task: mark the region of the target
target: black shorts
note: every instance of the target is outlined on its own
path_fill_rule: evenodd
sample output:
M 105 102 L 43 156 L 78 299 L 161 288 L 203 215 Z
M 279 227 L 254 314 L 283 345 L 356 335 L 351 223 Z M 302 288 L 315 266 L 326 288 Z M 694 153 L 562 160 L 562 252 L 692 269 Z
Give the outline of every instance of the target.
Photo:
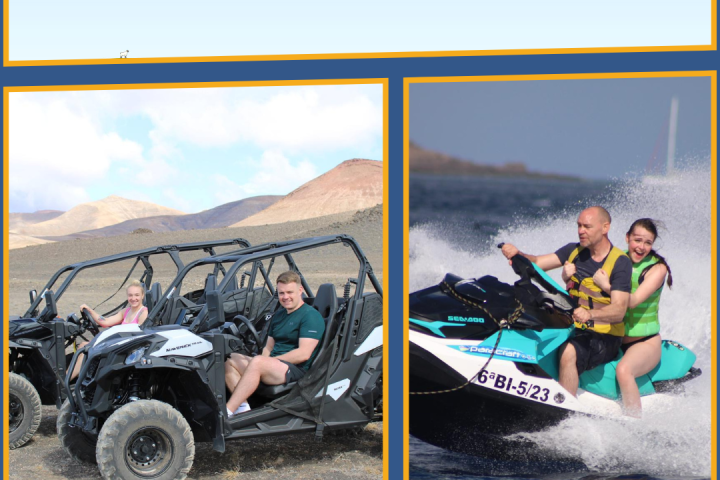
M 617 357 L 622 341 L 623 337 L 606 334 L 601 334 L 591 330 L 581 330 L 577 329 L 574 337 L 567 341 L 574 346 L 576 353 L 576 364 L 579 375 L 586 371 L 594 369 L 598 366 L 612 361 Z
M 660 334 L 653 334 L 655 335 L 646 336 L 638 339 L 631 342 L 622 344 L 621 348 L 624 354 L 632 345 L 634 345 L 646 341 L 659 335 Z
M 285 383 L 296 382 L 305 375 L 305 371 L 300 368 L 297 365 L 281 360 L 280 361 L 288 366 L 288 369 L 286 373 L 286 379 Z

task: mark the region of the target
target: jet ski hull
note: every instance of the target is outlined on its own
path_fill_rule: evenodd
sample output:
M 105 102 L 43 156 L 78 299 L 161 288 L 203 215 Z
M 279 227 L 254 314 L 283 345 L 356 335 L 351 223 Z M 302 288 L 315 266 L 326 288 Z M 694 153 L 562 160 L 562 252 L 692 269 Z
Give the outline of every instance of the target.
M 541 451 L 537 445 L 512 435 L 540 431 L 558 424 L 572 414 L 577 414 L 618 418 L 622 416 L 622 405 L 617 399 L 609 398 L 581 389 L 577 398 L 569 394 L 556 380 L 557 373 L 548 366 L 558 364 L 556 351 L 539 363 L 515 361 L 502 357 L 512 355 L 512 350 L 499 348 L 490 360 L 487 354 L 473 354 L 478 351 L 487 352 L 488 342 L 475 341 L 478 347 L 471 347 L 472 341 L 445 339 L 410 331 L 410 433 L 421 440 L 448 450 L 495 459 L 525 461 L 544 461 L 550 458 L 568 458 L 556 453 Z M 614 372 L 618 360 L 582 375 L 580 384 L 587 388 L 595 388 L 607 380 L 608 372 Z M 664 342 L 664 355 L 674 360 L 676 353 L 692 354 L 678 349 L 675 342 Z M 675 382 L 681 383 L 700 374 L 699 370 L 692 369 L 687 375 Z M 506 337 L 525 334 L 506 330 Z
M 492 390 L 473 382 L 463 388 L 448 392 L 410 395 L 410 433 L 421 440 L 448 450 L 497 459 L 531 460 L 539 454 L 528 450 L 526 441 L 504 438 L 515 433 L 538 431 L 558 423 L 569 415 L 570 411 L 545 404 L 518 398 Z M 432 354 L 411 343 L 410 354 L 410 392 L 437 392 L 447 390 L 465 384 L 466 380 Z
M 543 276 L 535 266 L 524 257 L 517 255 L 513 259 L 513 269 L 522 278 L 513 285 L 506 284 L 491 276 L 466 280 L 448 273 L 440 284 L 412 293 L 409 300 L 410 348 L 409 370 L 410 392 L 410 433 L 423 441 L 446 449 L 490 458 L 534 461 L 539 458 L 546 461 L 549 455 L 530 442 L 521 440 L 514 434 L 536 432 L 557 424 L 569 415 L 574 414 L 619 418 L 623 414 L 615 371 L 622 354 L 612 361 L 580 375 L 577 398 L 559 384 L 559 358 L 562 347 L 577 331 L 571 316 L 577 305 L 561 288 Z M 660 400 L 663 393 L 700 374 L 699 369 L 693 368 L 695 354 L 677 342 L 663 341 L 660 364 L 649 373 L 637 379 L 640 395 Z

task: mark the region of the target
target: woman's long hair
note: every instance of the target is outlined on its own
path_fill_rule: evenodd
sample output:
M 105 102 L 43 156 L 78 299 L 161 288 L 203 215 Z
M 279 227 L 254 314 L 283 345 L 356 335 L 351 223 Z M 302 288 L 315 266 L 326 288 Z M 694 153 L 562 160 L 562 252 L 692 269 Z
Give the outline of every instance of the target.
M 626 235 L 630 236 L 636 227 L 640 227 L 645 229 L 652 234 L 655 240 L 659 238 L 658 229 L 658 225 L 663 225 L 659 221 L 648 218 L 640 218 L 633 222 Z M 655 256 L 658 260 L 658 264 L 662 264 L 667 268 L 668 274 L 667 281 L 668 287 L 672 287 L 672 275 L 671 270 L 665 258 L 652 248 L 649 254 Z M 647 271 L 655 265 L 655 263 L 645 268 L 641 274 L 638 282 L 641 283 Z

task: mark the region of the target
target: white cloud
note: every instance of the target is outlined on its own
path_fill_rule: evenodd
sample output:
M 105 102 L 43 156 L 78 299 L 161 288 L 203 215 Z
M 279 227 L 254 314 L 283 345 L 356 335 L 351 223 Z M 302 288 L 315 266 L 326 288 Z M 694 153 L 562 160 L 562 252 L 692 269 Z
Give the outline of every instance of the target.
M 172 191 L 175 185 L 194 185 L 196 198 L 209 198 L 213 195 L 226 201 L 262 194 L 285 194 L 328 168 L 315 166 L 309 161 L 288 160 L 303 156 L 331 158 L 337 150 L 365 152 L 382 147 L 382 87 L 378 85 L 311 86 L 202 88 L 17 93 L 10 94 L 10 194 L 12 211 L 28 211 L 44 208 L 66 209 L 90 199 L 86 189 L 91 186 L 117 194 L 123 187 L 138 190 Z M 208 194 L 199 192 L 206 186 L 198 183 L 204 173 L 223 172 L 223 160 L 251 155 L 257 158 L 257 151 L 264 151 L 261 158 L 241 167 L 246 178 L 232 177 L 224 187 Z M 123 138 L 114 131 L 116 124 L 123 126 L 122 131 L 133 139 Z M 185 201 L 175 207 L 192 212 Z M 146 137 L 149 145 L 145 150 L 141 144 Z
M 198 211 L 198 206 L 192 200 L 192 199 L 177 193 L 173 188 L 167 188 L 162 191 L 163 196 L 167 200 L 167 204 L 164 201 L 163 205 L 186 213 Z
M 67 209 L 88 199 L 84 188 L 93 182 L 103 180 L 109 171 L 112 161 L 142 162 L 142 147 L 137 143 L 120 138 L 116 133 L 102 133 L 93 121 L 74 112 L 61 99 L 43 104 L 23 94 L 11 93 L 10 98 L 10 136 L 9 140 L 10 174 L 9 180 L 11 197 L 19 204 L 11 202 L 11 211 L 23 211 L 41 208 Z
M 267 151 L 262 154 L 260 161 L 256 163 L 257 171 L 248 178 L 244 178 L 242 183 L 235 182 L 222 175 L 213 175 L 216 187 L 215 197 L 220 204 L 260 195 L 285 195 L 318 176 L 315 165 L 306 161 L 300 161 L 294 164 L 280 152 L 274 151 Z
M 355 147 L 366 147 L 368 143 L 379 143 L 382 136 L 382 104 L 378 101 L 373 101 L 366 91 L 355 86 L 309 86 L 305 87 L 263 87 L 191 89 L 156 91 L 152 96 L 146 92 L 130 92 L 136 96 L 141 94 L 145 104 L 133 99 L 139 110 L 149 117 L 155 126 L 153 143 L 173 143 L 184 142 L 205 147 L 224 147 L 242 142 L 262 148 L 295 152 L 308 151 L 316 152 Z
M 378 140 L 382 132 L 382 110 L 380 105 L 373 104 L 368 97 L 361 95 L 354 96 L 335 101 L 331 101 L 323 97 L 321 87 L 314 87 L 292 92 L 280 94 L 264 103 L 253 101 L 243 102 L 237 107 L 240 129 L 245 140 L 253 142 L 263 148 L 281 149 L 285 151 L 325 151 L 354 147 Z
M 116 193 L 116 195 L 126 199 L 158 204 L 152 196 L 145 192 L 132 189 L 134 190 L 121 190 Z
M 220 205 L 236 201 L 248 197 L 241 190 L 240 184 L 239 185 L 223 175 L 217 174 L 211 175 L 211 177 L 215 185 L 215 191 L 214 195 L 217 205 Z

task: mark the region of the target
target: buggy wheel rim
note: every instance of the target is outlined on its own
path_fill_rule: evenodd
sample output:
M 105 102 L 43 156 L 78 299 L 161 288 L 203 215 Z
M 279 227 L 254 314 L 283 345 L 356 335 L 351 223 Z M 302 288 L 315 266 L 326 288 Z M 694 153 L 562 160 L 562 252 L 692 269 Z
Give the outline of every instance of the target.
M 14 432 L 19 426 L 22 422 L 24 418 L 24 408 L 22 402 L 19 397 L 11 393 L 9 396 L 9 432 Z
M 174 454 L 174 448 L 173 443 L 169 435 L 162 429 L 150 427 L 146 427 L 138 430 L 133 433 L 126 442 L 125 451 L 125 458 L 128 468 L 134 473 L 139 476 L 149 478 L 155 477 L 161 474 L 167 469 L 171 462 Z

